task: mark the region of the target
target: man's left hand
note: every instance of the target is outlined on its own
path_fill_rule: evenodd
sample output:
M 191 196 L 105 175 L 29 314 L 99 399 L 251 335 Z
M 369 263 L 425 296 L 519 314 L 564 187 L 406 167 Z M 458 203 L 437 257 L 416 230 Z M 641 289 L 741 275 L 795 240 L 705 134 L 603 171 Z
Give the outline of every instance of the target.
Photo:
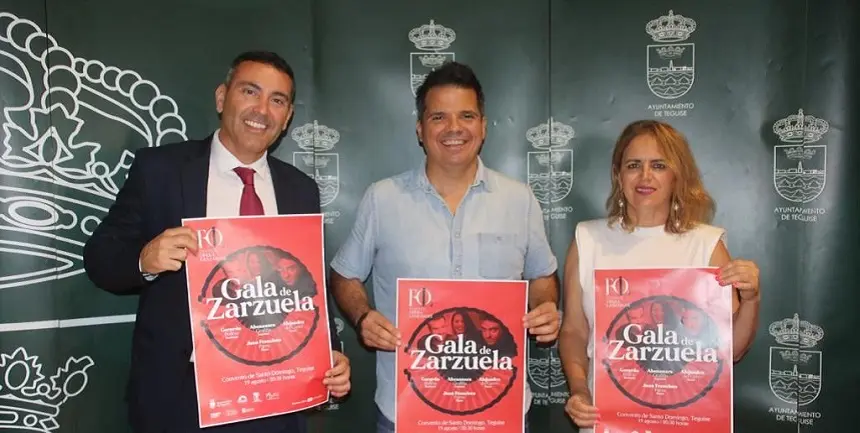
M 535 335 L 538 342 L 549 342 L 553 341 L 557 338 L 560 326 L 560 315 L 556 303 L 552 302 L 546 302 L 531 310 L 524 318 L 524 326 L 528 329 L 530 334 Z
M 332 351 L 334 362 L 334 367 L 326 372 L 323 382 L 334 397 L 342 397 L 349 393 L 351 387 L 350 378 L 350 366 L 349 359 L 342 353 L 338 351 Z

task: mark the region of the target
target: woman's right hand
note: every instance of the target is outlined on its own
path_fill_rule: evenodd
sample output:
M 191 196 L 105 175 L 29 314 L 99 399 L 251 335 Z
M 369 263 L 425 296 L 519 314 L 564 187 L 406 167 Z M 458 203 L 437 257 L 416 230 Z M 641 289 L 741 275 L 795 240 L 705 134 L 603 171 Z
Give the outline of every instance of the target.
M 596 407 L 592 406 L 592 398 L 587 392 L 581 391 L 573 394 L 566 403 L 565 411 L 579 428 L 591 428 L 599 418 L 599 415 Z

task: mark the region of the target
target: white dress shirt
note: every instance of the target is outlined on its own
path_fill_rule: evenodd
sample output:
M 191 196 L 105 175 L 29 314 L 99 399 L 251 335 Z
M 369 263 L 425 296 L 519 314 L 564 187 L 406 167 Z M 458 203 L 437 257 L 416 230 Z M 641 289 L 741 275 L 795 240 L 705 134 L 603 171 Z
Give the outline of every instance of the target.
M 231 153 L 224 146 L 219 138 L 220 128 L 213 136 L 211 148 L 209 168 L 206 207 L 206 217 L 228 217 L 239 216 L 240 201 L 244 185 L 237 173 L 233 170 L 237 167 L 247 167 L 255 170 L 254 179 L 254 187 L 263 204 L 265 215 L 277 215 L 277 205 L 269 166 L 265 155 L 251 164 L 243 164 Z
M 244 188 L 242 180 L 233 169 L 237 167 L 247 167 L 255 170 L 254 179 L 254 188 L 262 202 L 265 215 L 277 215 L 277 205 L 269 166 L 265 155 L 251 164 L 243 164 L 231 153 L 224 146 L 219 137 L 220 129 L 215 132 L 212 140 L 209 166 L 206 205 L 206 217 L 230 217 L 239 216 L 241 195 Z M 189 361 L 194 362 L 194 352 Z

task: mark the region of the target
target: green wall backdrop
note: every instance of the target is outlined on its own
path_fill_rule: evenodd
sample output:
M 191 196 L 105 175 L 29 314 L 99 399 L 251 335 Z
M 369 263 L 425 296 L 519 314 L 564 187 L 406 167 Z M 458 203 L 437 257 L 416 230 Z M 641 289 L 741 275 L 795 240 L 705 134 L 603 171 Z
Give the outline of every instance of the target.
M 603 215 L 612 144 L 625 123 L 642 118 L 666 119 L 689 137 L 707 186 L 719 204 L 715 223 L 727 228 L 731 253 L 758 261 L 762 272 L 763 300 L 761 323 L 753 349 L 735 371 L 735 428 L 737 432 L 855 431 L 851 409 L 860 378 L 856 367 L 857 259 L 859 206 L 853 198 L 860 176 L 850 168 L 858 159 L 858 54 L 860 14 L 854 0 L 655 0 L 441 1 L 430 2 L 322 0 L 46 1 L 0 0 L 0 393 L 0 431 L 66 432 L 127 432 L 123 399 L 136 297 L 116 297 L 95 289 L 82 271 L 82 245 L 108 209 L 138 148 L 208 135 L 217 125 L 212 95 L 233 56 L 249 48 L 279 51 L 296 69 L 298 93 L 292 130 L 274 151 L 277 156 L 317 176 L 326 212 L 326 254 L 329 260 L 350 229 L 361 194 L 371 182 L 413 167 L 423 157 L 415 139 L 413 90 L 433 64 L 452 58 L 473 66 L 486 90 L 489 133 L 482 156 L 488 165 L 531 185 L 543 205 L 547 232 L 561 264 L 578 221 Z M 312 413 L 312 432 L 373 432 L 374 355 L 358 346 L 353 330 L 338 318 L 338 329 L 353 363 L 354 391 L 349 398 Z M 535 433 L 575 431 L 562 410 L 568 396 L 555 348 L 530 346 L 528 379 L 536 396 L 530 418 Z M 338 140 L 314 140 L 315 127 L 336 130 Z M 5 412 L 30 409 L 16 419 Z M 683 24 L 665 33 L 667 22 Z M 427 44 L 429 32 L 442 36 Z

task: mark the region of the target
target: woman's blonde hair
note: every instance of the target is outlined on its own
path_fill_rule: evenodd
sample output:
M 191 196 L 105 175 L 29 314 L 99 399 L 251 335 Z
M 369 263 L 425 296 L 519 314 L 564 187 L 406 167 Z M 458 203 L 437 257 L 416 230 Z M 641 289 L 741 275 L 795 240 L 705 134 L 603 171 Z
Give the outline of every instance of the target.
M 619 178 L 624 153 L 631 142 L 637 137 L 647 134 L 654 138 L 669 167 L 675 175 L 675 185 L 672 193 L 669 215 L 665 227 L 666 231 L 672 233 L 683 233 L 702 223 L 710 223 L 715 211 L 715 203 L 703 186 L 699 170 L 686 139 L 681 133 L 667 123 L 654 120 L 638 120 L 626 126 L 616 142 L 612 157 L 611 172 L 611 192 L 606 202 L 609 224 L 620 223 L 625 230 L 632 231 L 633 227 L 626 215 L 625 201 Z

